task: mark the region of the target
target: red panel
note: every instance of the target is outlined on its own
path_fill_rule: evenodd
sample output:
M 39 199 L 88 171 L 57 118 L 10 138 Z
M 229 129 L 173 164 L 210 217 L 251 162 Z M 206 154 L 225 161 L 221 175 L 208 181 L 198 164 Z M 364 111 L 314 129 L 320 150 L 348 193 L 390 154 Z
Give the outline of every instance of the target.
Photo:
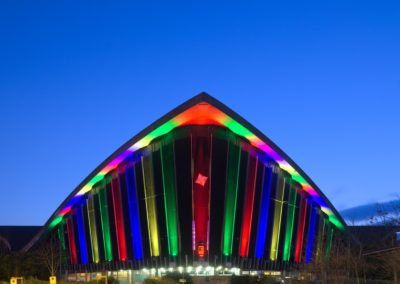
M 302 197 L 300 205 L 297 233 L 296 245 L 295 256 L 295 262 L 297 263 L 301 262 L 302 250 L 304 234 L 306 218 L 307 208 L 307 201 L 306 199 L 303 195 Z
M 75 240 L 73 223 L 71 218 L 67 220 L 67 232 L 69 245 L 70 257 L 71 264 L 77 264 L 77 253 Z
M 193 188 L 193 211 L 195 231 L 194 245 L 195 253 L 201 259 L 205 257 L 208 253 L 208 231 L 210 204 L 210 173 L 211 141 L 211 137 L 207 138 L 203 137 L 192 137 L 192 156 L 193 170 L 192 174 Z
M 112 194 L 114 213 L 114 217 L 116 230 L 117 242 L 118 253 L 120 261 L 127 261 L 127 255 L 124 224 L 122 205 L 121 198 L 121 193 L 118 178 L 113 178 L 111 182 L 112 190 Z
M 213 124 L 223 126 L 222 121 L 226 120 L 227 115 L 218 109 L 207 103 L 200 103 L 186 110 L 175 117 L 175 119 L 180 125 L 178 126 L 193 125 L 200 125 Z
M 243 217 L 241 235 L 239 251 L 239 255 L 243 257 L 247 257 L 248 256 L 250 236 L 251 230 L 252 218 L 254 202 L 257 168 L 257 157 L 249 155 L 249 158 L 247 174 L 246 185 L 245 200 L 243 212 Z

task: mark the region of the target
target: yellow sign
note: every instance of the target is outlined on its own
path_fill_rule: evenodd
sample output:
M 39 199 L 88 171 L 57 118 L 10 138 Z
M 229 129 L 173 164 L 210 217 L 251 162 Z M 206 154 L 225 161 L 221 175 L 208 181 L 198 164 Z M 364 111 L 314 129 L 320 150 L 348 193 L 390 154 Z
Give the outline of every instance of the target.
M 56 284 L 57 282 L 56 276 L 50 276 L 49 279 L 50 284 Z
M 24 282 L 24 278 L 22 277 L 14 277 L 16 276 L 10 278 L 10 284 L 17 284 L 18 282 L 19 279 L 21 284 L 22 283 L 23 284 Z

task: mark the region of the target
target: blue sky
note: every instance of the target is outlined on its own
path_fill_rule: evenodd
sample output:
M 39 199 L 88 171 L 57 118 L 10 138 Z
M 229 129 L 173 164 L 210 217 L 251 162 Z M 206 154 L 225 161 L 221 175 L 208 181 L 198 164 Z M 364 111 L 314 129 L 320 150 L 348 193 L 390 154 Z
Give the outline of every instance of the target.
M 319 186 L 339 210 L 362 204 L 393 199 L 400 190 L 398 183 L 400 152 L 400 5 L 398 1 L 210 1 L 209 1 L 3 1 L 0 5 L 0 192 L 1 196 L 0 225 L 42 225 L 75 186 L 112 152 L 142 129 L 183 101 L 204 90 L 229 106 L 266 134 L 299 164 Z

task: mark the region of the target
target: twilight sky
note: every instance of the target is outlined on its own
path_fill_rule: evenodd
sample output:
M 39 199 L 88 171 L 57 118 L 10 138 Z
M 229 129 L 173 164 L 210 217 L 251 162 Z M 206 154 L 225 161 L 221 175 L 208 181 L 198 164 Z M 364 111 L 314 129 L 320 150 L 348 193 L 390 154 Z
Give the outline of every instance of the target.
M 339 210 L 362 204 L 393 199 L 400 191 L 398 178 L 400 167 L 400 1 L 386 1 L 294 1 L 24 1 L 6 0 L 0 3 L 0 200 L 0 225 L 42 225 L 70 192 L 106 157 L 142 129 L 179 104 L 202 91 L 207 92 L 232 108 L 269 137 L 306 171 Z

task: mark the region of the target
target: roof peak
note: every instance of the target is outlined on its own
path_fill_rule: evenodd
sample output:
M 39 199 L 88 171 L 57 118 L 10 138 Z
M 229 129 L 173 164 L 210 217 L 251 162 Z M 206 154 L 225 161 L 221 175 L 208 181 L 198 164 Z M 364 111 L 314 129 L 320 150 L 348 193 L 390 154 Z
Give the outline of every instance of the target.
M 217 102 L 222 103 L 208 93 L 203 91 L 201 92 L 189 99 L 185 102 L 182 104 L 190 104 L 190 101 L 192 104 L 196 104 L 200 102 L 206 102 L 211 104 L 215 104 L 215 102 Z

